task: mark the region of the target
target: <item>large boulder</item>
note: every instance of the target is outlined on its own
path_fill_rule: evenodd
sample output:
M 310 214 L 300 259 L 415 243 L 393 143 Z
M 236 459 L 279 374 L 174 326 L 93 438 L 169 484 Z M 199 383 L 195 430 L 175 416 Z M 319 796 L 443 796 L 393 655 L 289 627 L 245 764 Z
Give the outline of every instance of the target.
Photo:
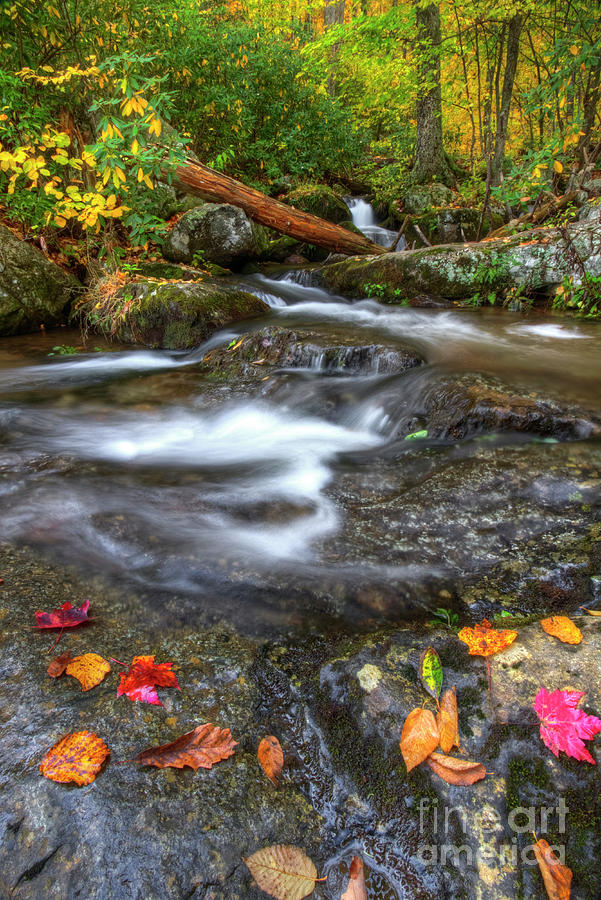
M 452 191 L 442 183 L 434 183 L 425 185 L 416 185 L 407 190 L 403 198 L 403 204 L 406 212 L 418 216 L 430 208 L 435 207 L 447 206 L 451 202 L 453 195 Z
M 251 221 L 243 210 L 228 204 L 204 203 L 185 213 L 174 226 L 164 239 L 163 253 L 166 258 L 176 263 L 213 263 L 226 268 L 239 269 L 246 263 L 261 256 L 267 245 L 265 229 Z
M 289 205 L 323 219 L 339 224 L 349 221 L 349 209 L 342 197 L 329 187 L 318 184 L 307 184 L 299 187 L 287 195 L 285 199 Z
M 359 297 L 367 295 L 366 285 L 375 284 L 382 285 L 381 299 L 393 302 L 423 294 L 457 300 L 470 298 L 477 294 L 485 297 L 491 293 L 502 297 L 518 288 L 524 293 L 556 290 L 566 276 L 573 277 L 575 285 L 580 282 L 581 272 L 574 264 L 574 258 L 579 258 L 589 275 L 601 276 L 601 228 L 595 220 L 569 225 L 564 233 L 551 228 L 517 235 L 512 238 L 472 244 L 450 244 L 429 248 L 387 254 L 379 257 L 354 257 L 323 268 L 321 276 L 326 286 L 336 293 Z M 566 244 L 566 232 L 570 243 Z
M 141 343 L 154 348 L 187 349 L 198 345 L 215 331 L 235 322 L 265 314 L 269 308 L 264 302 L 252 294 L 209 281 L 203 283 L 189 282 L 164 282 L 142 281 L 128 284 L 122 291 L 124 299 L 129 299 L 125 318 L 118 319 L 114 335 L 119 341 Z
M 77 281 L 44 256 L 40 250 L 30 244 L 20 240 L 6 227 L 0 225 L 0 335 L 4 336 L 35 331 L 42 325 L 51 326 L 62 324 L 67 320 L 71 303 L 76 291 L 82 287 Z

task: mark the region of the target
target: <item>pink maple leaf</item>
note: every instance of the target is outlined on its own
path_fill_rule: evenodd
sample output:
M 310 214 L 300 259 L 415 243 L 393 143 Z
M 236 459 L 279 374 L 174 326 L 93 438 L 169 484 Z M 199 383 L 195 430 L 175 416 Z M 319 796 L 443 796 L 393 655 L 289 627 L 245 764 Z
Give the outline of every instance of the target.
M 591 739 L 601 731 L 601 719 L 587 714 L 576 707 L 586 692 L 556 690 L 550 693 L 541 686 L 534 703 L 534 708 L 541 723 L 540 728 L 541 739 L 557 758 L 561 749 L 573 758 L 597 764 L 583 743 L 583 739 Z

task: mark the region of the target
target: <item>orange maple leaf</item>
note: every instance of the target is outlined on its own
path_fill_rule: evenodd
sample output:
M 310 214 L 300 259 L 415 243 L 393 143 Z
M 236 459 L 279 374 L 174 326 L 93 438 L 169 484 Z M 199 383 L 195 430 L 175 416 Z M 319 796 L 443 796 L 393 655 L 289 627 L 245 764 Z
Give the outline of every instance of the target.
M 92 783 L 111 751 L 96 734 L 88 731 L 67 734 L 50 749 L 40 764 L 40 770 L 43 775 L 51 780 L 62 783 L 73 782 L 79 785 L 86 785 Z
M 470 655 L 476 655 L 487 657 L 502 651 L 511 645 L 518 636 L 517 632 L 510 630 L 503 630 L 499 631 L 492 628 L 491 623 L 485 619 L 481 623 L 471 627 L 464 627 L 458 634 L 458 638 L 467 644 Z

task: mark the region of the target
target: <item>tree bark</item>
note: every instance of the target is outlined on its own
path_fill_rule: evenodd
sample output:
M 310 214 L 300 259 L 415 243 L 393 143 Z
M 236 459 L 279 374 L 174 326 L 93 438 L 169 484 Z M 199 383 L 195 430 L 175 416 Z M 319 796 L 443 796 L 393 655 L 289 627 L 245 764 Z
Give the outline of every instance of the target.
M 416 5 L 417 43 L 416 53 L 418 61 L 417 138 L 416 159 L 412 177 L 416 183 L 425 183 L 435 180 L 452 183 L 453 179 L 447 165 L 443 145 L 440 52 L 441 34 L 440 10 L 437 3 L 432 3 L 425 7 Z
M 331 251 L 352 255 L 380 255 L 389 251 L 361 235 L 270 198 L 261 192 L 197 162 L 190 161 L 185 165 L 178 165 L 175 174 L 175 183 L 180 189 L 210 202 L 227 203 L 243 209 L 251 219 L 278 232 Z
M 497 118 L 494 153 L 492 161 L 492 185 L 499 185 L 502 180 L 502 165 L 504 160 L 510 110 L 519 53 L 520 38 L 524 22 L 524 17 L 520 12 L 510 19 L 508 29 L 506 61 L 500 105 Z

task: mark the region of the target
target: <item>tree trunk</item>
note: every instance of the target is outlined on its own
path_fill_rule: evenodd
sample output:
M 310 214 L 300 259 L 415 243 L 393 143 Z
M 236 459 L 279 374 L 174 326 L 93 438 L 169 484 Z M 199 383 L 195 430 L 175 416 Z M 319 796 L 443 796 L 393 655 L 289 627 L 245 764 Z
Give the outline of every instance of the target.
M 441 35 L 440 12 L 438 3 L 432 3 L 425 7 L 416 5 L 417 43 L 416 51 L 418 71 L 417 130 L 416 162 L 413 171 L 413 180 L 417 183 L 426 183 L 434 180 L 452 183 L 453 179 L 447 165 L 443 147 L 440 55 Z
M 243 209 L 251 219 L 278 232 L 329 250 L 350 255 L 381 255 L 388 250 L 372 242 L 366 237 L 270 198 L 261 192 L 197 162 L 191 161 L 176 168 L 175 181 L 179 188 L 210 202 L 227 203 Z
M 499 185 L 502 180 L 502 167 L 505 155 L 505 150 L 508 128 L 511 103 L 519 53 L 520 38 L 524 22 L 524 18 L 519 12 L 510 19 L 508 30 L 506 61 L 501 98 L 497 119 L 494 154 L 492 161 L 492 185 Z

